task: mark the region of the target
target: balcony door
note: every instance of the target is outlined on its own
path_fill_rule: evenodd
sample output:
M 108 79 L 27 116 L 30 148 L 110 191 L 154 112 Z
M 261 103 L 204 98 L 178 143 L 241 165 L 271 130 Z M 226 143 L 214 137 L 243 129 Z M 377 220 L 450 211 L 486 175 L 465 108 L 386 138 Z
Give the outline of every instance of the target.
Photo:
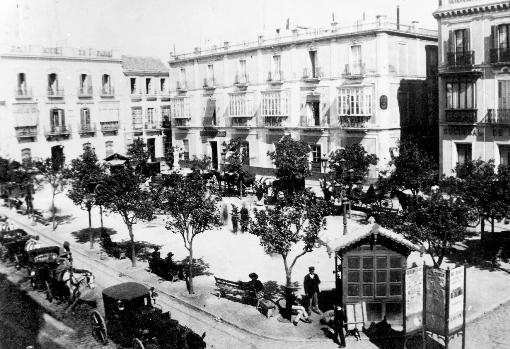
M 53 95 L 57 94 L 58 90 L 58 78 L 57 74 L 53 73 L 48 75 L 48 89 Z
M 499 80 L 498 83 L 498 109 L 510 109 L 510 79 L 509 81 L 505 80 Z
M 353 45 L 355 46 L 351 46 L 351 59 L 350 63 L 351 63 L 350 73 L 354 75 L 358 75 L 361 74 L 361 67 L 362 63 L 361 52 L 361 45 Z
M 62 109 L 52 109 L 50 112 L 50 117 L 51 129 L 54 131 L 64 130 L 65 128 L 65 117 L 64 110 Z
M 51 154 L 53 169 L 58 170 L 63 166 L 64 160 L 64 151 L 63 153 L 64 146 L 60 145 L 56 145 L 51 148 Z
M 82 127 L 83 128 L 89 128 L 91 120 L 90 119 L 90 109 L 86 108 L 82 108 L 81 110 L 80 117 L 80 124 Z
M 155 138 L 148 138 L 147 141 L 147 150 L 149 154 L 150 158 L 148 159 L 152 162 L 155 162 L 156 157 L 155 156 Z
M 218 148 L 217 141 L 210 141 L 211 153 L 211 158 L 212 166 L 214 170 L 218 170 Z

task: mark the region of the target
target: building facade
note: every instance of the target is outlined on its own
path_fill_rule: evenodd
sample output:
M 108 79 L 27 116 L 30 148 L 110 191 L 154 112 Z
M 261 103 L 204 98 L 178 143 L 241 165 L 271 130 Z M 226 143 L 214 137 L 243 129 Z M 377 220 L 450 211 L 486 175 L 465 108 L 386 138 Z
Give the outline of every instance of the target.
M 415 24 L 404 25 L 379 16 L 375 22 L 358 21 L 357 25 L 343 28 L 334 23 L 327 29 L 305 31 L 296 29 L 270 39 L 260 36 L 256 42 L 233 45 L 226 42 L 221 46 L 203 50 L 196 48 L 194 52 L 186 54 L 172 54 L 170 61 L 170 110 L 173 132 L 173 140 L 182 166 L 193 156 L 211 156 L 213 168 L 221 168 L 224 143 L 232 139 L 239 138 L 245 141 L 250 166 L 259 174 L 271 174 L 273 166 L 267 154 L 284 134 L 288 134 L 309 144 L 312 170 L 316 173 L 326 171 L 322 162 L 331 151 L 355 143 L 361 143 L 367 151 L 379 156 L 379 165 L 370 170 L 370 177 L 376 178 L 379 170 L 385 167 L 390 158 L 390 153 L 409 126 L 421 124 L 417 120 L 436 120 L 432 114 L 435 106 L 427 100 L 427 75 L 437 61 L 437 32 L 419 28 Z M 437 126 L 427 126 L 430 132 L 437 132 Z
M 439 26 L 439 121 L 441 172 L 450 176 L 457 163 L 479 158 L 485 161 L 493 158 L 497 164 L 509 164 L 510 154 L 510 79 L 510 1 L 470 0 L 440 0 L 438 9 L 434 14 Z
M 147 146 L 150 156 L 149 161 L 154 163 L 161 161 L 171 148 L 170 108 L 169 75 L 168 67 L 158 59 L 147 57 L 122 56 L 122 67 L 128 94 L 128 114 L 125 137 L 126 144 L 131 144 L 136 137 L 142 139 Z
M 94 147 L 100 159 L 115 152 L 122 152 L 125 147 L 121 119 L 123 112 L 122 94 L 123 76 L 119 57 L 115 52 L 90 49 L 77 49 L 58 47 L 21 46 L 3 47 L 0 56 L 0 71 L 3 77 L 0 87 L 0 95 L 5 96 L 5 104 L 1 107 L 3 111 L 2 124 L 0 128 L 0 155 L 18 160 L 28 157 L 43 159 L 62 153 L 68 160 L 79 156 L 85 147 Z

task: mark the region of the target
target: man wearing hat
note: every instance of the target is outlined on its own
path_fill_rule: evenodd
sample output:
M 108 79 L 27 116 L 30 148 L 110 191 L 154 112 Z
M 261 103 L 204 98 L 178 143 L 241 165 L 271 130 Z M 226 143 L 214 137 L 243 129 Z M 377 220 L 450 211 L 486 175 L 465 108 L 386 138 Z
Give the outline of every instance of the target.
M 315 269 L 312 265 L 309 268 L 309 273 L 305 276 L 303 285 L 304 289 L 307 299 L 308 308 L 307 310 L 310 315 L 312 310 L 317 313 L 322 314 L 318 307 L 318 300 L 319 288 L 320 280 L 317 274 L 315 274 Z
M 253 290 L 255 291 L 257 300 L 256 308 L 258 309 L 259 307 L 260 302 L 263 298 L 264 294 L 264 287 L 261 281 L 259 280 L 258 279 L 258 275 L 253 272 L 248 275 L 251 280 L 249 283 Z

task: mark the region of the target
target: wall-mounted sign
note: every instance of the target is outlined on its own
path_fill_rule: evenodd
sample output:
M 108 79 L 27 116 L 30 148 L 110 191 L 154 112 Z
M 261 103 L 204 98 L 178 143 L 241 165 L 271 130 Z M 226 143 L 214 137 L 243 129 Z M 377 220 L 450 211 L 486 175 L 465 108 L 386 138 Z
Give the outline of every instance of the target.
M 200 131 L 200 136 L 203 137 L 212 137 L 210 138 L 219 137 L 226 137 L 226 131 L 220 131 L 213 129 L 208 129 L 210 130 L 206 130 Z
M 386 110 L 388 105 L 388 99 L 386 95 L 381 95 L 380 98 L 380 107 L 382 110 Z

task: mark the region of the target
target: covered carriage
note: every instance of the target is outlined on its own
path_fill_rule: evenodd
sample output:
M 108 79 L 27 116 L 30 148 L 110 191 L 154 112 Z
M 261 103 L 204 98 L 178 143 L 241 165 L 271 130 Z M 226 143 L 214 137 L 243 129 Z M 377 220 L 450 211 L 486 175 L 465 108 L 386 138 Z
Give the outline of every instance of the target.
M 26 242 L 32 238 L 27 232 L 22 229 L 16 229 L 8 231 L 2 232 L 0 235 L 0 243 L 2 244 L 1 248 L 0 253 L 2 260 L 10 259 L 12 261 L 16 261 L 18 257 L 24 254 L 24 249 Z M 17 268 L 19 269 L 21 265 L 16 264 Z
M 98 311 L 94 311 L 91 316 L 92 335 L 100 342 L 106 344 L 109 338 L 118 344 L 138 349 L 150 348 L 157 349 L 202 349 L 207 346 L 203 340 L 205 332 L 201 337 L 188 328 L 179 324 L 177 320 L 172 320 L 169 312 L 163 312 L 155 303 L 156 294 L 153 289 L 149 289 L 143 285 L 135 282 L 126 282 L 109 287 L 103 290 L 104 316 Z
M 50 277 L 50 273 L 58 267 L 58 259 L 60 251 L 60 247 L 56 246 L 48 246 L 34 249 L 26 252 L 26 263 L 31 285 L 34 289 L 46 287 L 45 286 Z

